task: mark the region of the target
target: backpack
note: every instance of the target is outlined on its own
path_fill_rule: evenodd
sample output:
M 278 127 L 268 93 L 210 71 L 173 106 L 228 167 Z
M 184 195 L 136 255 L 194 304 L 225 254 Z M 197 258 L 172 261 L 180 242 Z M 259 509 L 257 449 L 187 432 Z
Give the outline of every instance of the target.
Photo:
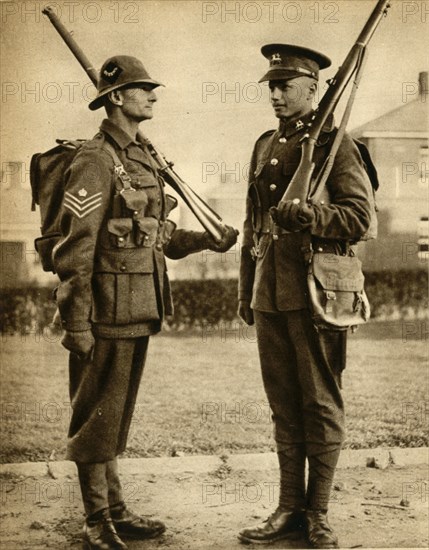
M 370 225 L 365 235 L 359 240 L 364 241 L 375 239 L 377 238 L 378 230 L 378 221 L 377 214 L 379 210 L 376 201 L 376 193 L 379 188 L 379 180 L 377 170 L 373 162 L 367 147 L 363 142 L 353 138 L 353 140 L 358 149 L 371 185 L 371 193 L 369 198 L 370 204 Z
M 370 224 L 367 232 L 358 240 L 363 241 L 371 240 L 377 238 L 378 228 L 378 223 L 377 214 L 379 210 L 376 201 L 376 193 L 379 188 L 379 180 L 377 170 L 374 164 L 367 146 L 362 142 L 352 137 L 354 143 L 358 150 L 367 176 L 371 186 L 370 194 L 368 198 L 370 207 Z M 322 175 L 321 179 L 319 180 L 316 192 L 312 194 L 312 199 L 320 200 L 320 198 L 323 194 L 325 200 L 329 200 L 324 190 L 326 182 L 328 178 L 332 164 L 328 168 Z M 338 130 L 333 130 L 333 138 L 335 141 L 336 131 Z M 319 169 L 324 169 L 326 162 Z
M 65 181 L 64 180 L 66 171 L 83 145 L 88 140 L 63 140 L 57 139 L 57 146 L 43 153 L 34 154 L 31 159 L 30 168 L 30 181 L 32 192 L 32 211 L 36 211 L 36 205 L 40 207 L 41 227 L 41 236 L 35 239 L 34 246 L 39 255 L 43 270 L 49 272 L 55 273 L 52 258 L 53 249 L 61 237 L 60 223 Z M 108 141 L 104 141 L 104 148 L 112 157 L 116 173 L 124 187 L 128 186 L 129 177 L 115 151 Z

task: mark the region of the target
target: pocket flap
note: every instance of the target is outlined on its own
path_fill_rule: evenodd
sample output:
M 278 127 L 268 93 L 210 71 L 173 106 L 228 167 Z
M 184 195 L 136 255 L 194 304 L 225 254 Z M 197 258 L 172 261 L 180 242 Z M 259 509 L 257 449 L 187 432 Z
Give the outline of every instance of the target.
M 327 253 L 325 254 L 315 254 L 313 258 L 313 272 L 314 276 L 320 284 L 324 290 L 361 292 L 364 288 L 364 276 L 362 272 L 362 266 L 361 262 L 357 257 L 347 256 L 341 256 Z
M 113 218 L 108 220 L 108 229 L 109 233 L 122 237 L 126 235 L 132 231 L 133 223 L 131 218 Z
M 121 193 L 127 208 L 133 211 L 140 212 L 144 210 L 148 203 L 148 197 L 145 191 L 141 190 L 125 190 Z
M 152 217 L 144 217 L 146 218 L 141 218 L 136 220 L 140 231 L 148 235 L 150 235 L 154 233 L 156 234 L 158 227 L 158 220 Z
M 151 174 L 139 174 L 134 184 L 137 189 L 140 188 L 157 186 L 158 182 L 155 176 Z

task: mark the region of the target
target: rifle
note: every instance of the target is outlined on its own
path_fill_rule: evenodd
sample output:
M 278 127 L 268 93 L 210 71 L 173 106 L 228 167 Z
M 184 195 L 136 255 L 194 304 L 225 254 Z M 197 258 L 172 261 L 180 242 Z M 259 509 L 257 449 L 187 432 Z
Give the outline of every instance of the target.
M 334 162 L 335 156 L 342 139 L 362 72 L 367 45 L 372 37 L 381 20 L 385 16 L 390 5 L 389 0 L 378 0 L 377 4 L 347 56 L 334 77 L 327 82 L 329 86 L 322 99 L 315 113 L 308 130 L 302 139 L 302 150 L 300 163 L 280 202 L 291 200 L 297 203 L 304 201 L 315 201 L 327 178 Z M 312 181 L 313 172 L 315 165 L 313 161 L 314 149 L 321 131 L 329 115 L 333 113 L 343 93 L 355 73 L 355 78 L 353 89 L 338 131 L 329 155 L 316 178 Z
M 220 216 L 185 182 L 181 178 L 173 169 L 173 163 L 168 161 L 160 151 L 139 131 L 138 135 L 148 148 L 151 155 L 155 161 L 159 172 L 164 180 L 177 192 L 187 205 L 201 224 L 210 234 L 216 241 L 220 241 L 225 231 L 225 227 Z M 48 6 L 41 10 L 43 14 L 47 16 L 52 24 L 63 39 L 94 85 L 97 86 L 98 76 L 96 71 L 72 35 L 63 24 L 52 7 Z

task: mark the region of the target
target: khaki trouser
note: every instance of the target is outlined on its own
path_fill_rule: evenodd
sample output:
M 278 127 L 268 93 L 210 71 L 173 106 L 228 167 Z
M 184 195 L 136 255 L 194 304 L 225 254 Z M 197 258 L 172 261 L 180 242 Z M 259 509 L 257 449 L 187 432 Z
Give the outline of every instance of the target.
M 315 330 L 308 310 L 297 310 L 276 313 L 254 312 L 263 382 L 273 416 L 275 435 L 281 470 L 281 500 L 285 507 L 323 509 L 327 508 L 334 471 L 344 437 L 344 409 L 340 389 L 341 373 L 345 365 L 346 332 Z M 309 463 L 309 475 L 306 496 L 304 492 L 304 467 L 305 457 Z
M 83 360 L 71 352 L 69 361 L 70 393 L 72 411 L 67 449 L 67 459 L 80 463 L 93 463 L 108 462 L 125 450 L 127 439 L 147 352 L 149 336 L 131 339 L 109 339 L 96 337 L 92 359 Z

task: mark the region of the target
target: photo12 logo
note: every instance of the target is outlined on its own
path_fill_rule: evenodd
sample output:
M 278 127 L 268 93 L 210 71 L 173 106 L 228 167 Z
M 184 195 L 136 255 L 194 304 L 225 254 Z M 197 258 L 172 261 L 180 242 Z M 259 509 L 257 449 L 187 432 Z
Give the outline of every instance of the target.
M 245 23 L 249 24 L 260 23 L 272 23 L 279 21 L 291 24 L 295 24 L 304 21 L 307 23 L 324 23 L 328 24 L 339 23 L 340 4 L 338 2 L 300 1 L 275 2 L 269 1 L 259 1 L 237 2 L 229 1 L 215 2 L 201 2 L 201 14 L 203 23 L 219 22 L 224 23 Z
M 1 17 L 2 23 L 9 23 L 17 20 L 22 23 L 32 22 L 39 23 L 45 20 L 43 13 L 46 8 L 53 12 L 65 23 L 73 23 L 81 21 L 88 23 L 97 23 L 103 20 L 114 23 L 136 24 L 141 22 L 140 13 L 140 2 L 106 1 L 97 2 L 93 1 L 83 2 L 79 1 L 49 2 L 42 3 L 38 1 L 11 1 L 1 2 Z

